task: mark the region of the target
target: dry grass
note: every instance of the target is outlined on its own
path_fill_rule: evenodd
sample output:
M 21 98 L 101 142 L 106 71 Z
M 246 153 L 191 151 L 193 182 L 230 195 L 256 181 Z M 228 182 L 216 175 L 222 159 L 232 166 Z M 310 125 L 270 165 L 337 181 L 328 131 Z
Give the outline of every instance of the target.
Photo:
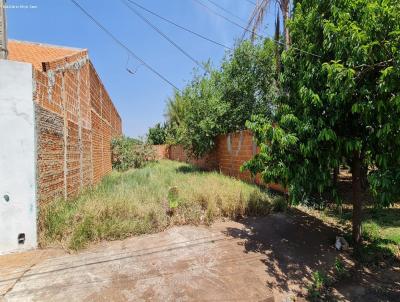
M 270 212 L 272 206 L 278 202 L 280 197 L 273 198 L 256 186 L 215 173 L 197 171 L 193 166 L 181 163 L 163 160 L 157 163 L 152 163 L 141 169 L 132 170 L 125 172 L 114 172 L 108 176 L 97 186 L 81 194 L 77 198 L 70 200 L 57 200 L 43 207 L 40 212 L 40 246 L 49 246 L 60 245 L 65 248 L 75 250 L 80 249 L 92 242 L 125 238 L 129 236 L 161 231 L 170 226 L 182 224 L 209 224 L 220 217 L 235 218 L 245 215 L 264 215 Z M 176 187 L 178 206 L 171 211 L 168 200 L 168 192 L 172 187 Z

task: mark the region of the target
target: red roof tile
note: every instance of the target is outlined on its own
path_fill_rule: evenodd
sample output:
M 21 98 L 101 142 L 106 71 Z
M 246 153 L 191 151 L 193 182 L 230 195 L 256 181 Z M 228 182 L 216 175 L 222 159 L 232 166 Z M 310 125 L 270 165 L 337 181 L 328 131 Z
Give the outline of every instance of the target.
M 42 62 L 48 62 L 63 58 L 64 57 L 79 53 L 85 49 L 70 48 L 66 47 L 43 44 L 39 43 L 10 40 L 9 40 L 7 45 L 9 53 L 8 54 L 8 59 L 10 60 L 30 63 L 37 69 L 42 70 Z

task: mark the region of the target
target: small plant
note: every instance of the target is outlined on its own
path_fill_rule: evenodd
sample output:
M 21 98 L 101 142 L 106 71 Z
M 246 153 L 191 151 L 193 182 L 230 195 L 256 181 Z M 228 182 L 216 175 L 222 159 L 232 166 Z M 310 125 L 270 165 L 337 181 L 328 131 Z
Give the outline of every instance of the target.
M 308 288 L 308 295 L 311 301 L 319 301 L 323 295 L 324 294 L 323 292 L 328 283 L 328 277 L 323 273 L 319 271 L 317 271 L 312 273 L 312 282 Z
M 319 271 L 317 271 L 313 273 L 313 281 L 316 289 L 320 290 L 326 285 L 327 281 L 327 276 L 323 273 Z
M 346 272 L 346 270 L 344 264 L 339 258 L 335 258 L 334 267 L 334 268 L 336 272 L 339 277 L 344 275 Z
M 178 189 L 177 187 L 171 187 L 168 191 L 168 195 L 167 197 L 170 210 L 171 209 L 175 209 L 179 206 L 179 202 Z

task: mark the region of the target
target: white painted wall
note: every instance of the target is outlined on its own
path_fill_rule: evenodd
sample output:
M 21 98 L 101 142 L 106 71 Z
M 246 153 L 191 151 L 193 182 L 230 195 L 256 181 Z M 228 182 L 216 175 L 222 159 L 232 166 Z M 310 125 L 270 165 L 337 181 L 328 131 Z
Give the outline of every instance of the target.
M 36 153 L 35 130 L 35 118 L 33 96 L 32 64 L 0 60 L 0 254 L 36 248 L 37 242 L 36 218 L 37 214 L 36 199 Z M 25 244 L 19 244 L 18 240 L 19 234 L 25 234 Z M 9 201 L 5 201 L 5 195 L 9 195 Z

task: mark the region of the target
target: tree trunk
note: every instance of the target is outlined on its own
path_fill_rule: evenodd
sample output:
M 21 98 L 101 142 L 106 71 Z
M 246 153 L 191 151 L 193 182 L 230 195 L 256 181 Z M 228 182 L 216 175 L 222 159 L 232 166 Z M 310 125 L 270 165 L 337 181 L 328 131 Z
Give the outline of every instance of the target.
M 361 189 L 361 161 L 359 152 L 354 152 L 352 164 L 352 180 L 353 206 L 352 229 L 352 234 L 354 243 L 357 248 L 362 242 L 361 230 L 362 216 L 362 210 L 363 204 L 362 206 Z
M 333 185 L 336 189 L 337 188 L 338 180 L 339 170 L 339 166 L 338 166 L 334 168 L 333 173 L 333 179 L 332 177 Z
M 281 45 L 278 43 L 276 43 L 275 46 L 275 50 L 276 70 L 276 76 L 278 87 L 279 85 L 279 77 L 281 70 Z M 275 35 L 274 37 L 275 41 L 279 42 L 280 40 L 280 21 L 279 10 L 276 17 L 275 28 Z
M 362 165 L 361 168 L 361 186 L 363 191 L 365 192 L 368 188 L 369 184 L 368 183 L 368 166 L 364 165 Z
M 285 36 L 285 49 L 288 50 L 290 45 L 290 38 L 288 25 L 288 21 L 290 17 L 289 12 L 289 0 L 283 0 L 281 3 L 281 8 L 283 16 L 283 20 Z

